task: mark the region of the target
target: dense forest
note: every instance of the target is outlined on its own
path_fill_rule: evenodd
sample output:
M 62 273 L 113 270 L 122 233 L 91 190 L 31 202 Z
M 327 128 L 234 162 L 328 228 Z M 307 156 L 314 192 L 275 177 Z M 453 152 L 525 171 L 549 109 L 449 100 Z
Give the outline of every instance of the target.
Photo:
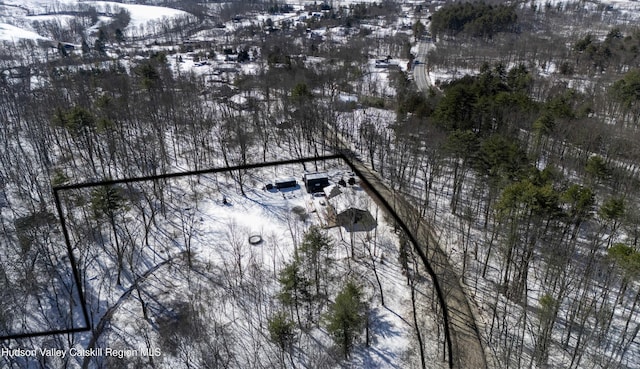
M 454 36 L 461 33 L 476 37 L 491 38 L 496 32 L 516 32 L 517 16 L 514 6 L 508 5 L 499 5 L 495 6 L 487 4 L 483 2 L 461 2 L 445 5 L 432 15 L 431 24 L 431 31 L 435 38 L 442 35 Z
M 637 345 L 638 328 L 633 328 L 637 313 L 639 258 L 637 242 L 637 127 L 634 109 L 637 98 L 631 93 L 637 71 L 632 60 L 637 57 L 634 28 L 623 31 L 614 24 L 600 41 L 587 31 L 563 50 L 540 38 L 519 41 L 506 33 L 495 44 L 461 35 L 469 54 L 459 51 L 460 44 L 450 39 L 439 42 L 428 58 L 431 70 L 443 67 L 477 68 L 474 74 L 441 83 L 424 97 L 407 90 L 399 89 L 398 122 L 393 126 L 398 153 L 379 154 L 393 164 L 377 169 L 387 171 L 388 178 L 412 178 L 414 185 L 398 179 L 396 187 L 422 201 L 425 214 L 441 227 L 441 231 L 458 240 L 450 243 L 452 250 L 461 248 L 460 263 L 468 283 L 478 288 L 489 282 L 496 294 L 484 306 L 494 315 L 487 323 L 488 344 L 506 348 L 501 357 L 512 365 L 557 365 L 565 367 L 589 367 L 630 366 L 629 352 Z M 564 18 L 551 7 L 543 12 L 535 7 L 519 10 L 520 28 L 551 28 Z M 446 221 L 439 220 L 438 198 L 447 198 L 448 210 L 455 215 Z M 551 62 L 557 67 L 549 79 L 531 71 L 542 68 L 543 73 Z M 369 155 L 383 149 L 372 141 L 363 141 Z M 528 346 L 532 351 L 530 361 L 521 355 Z M 594 349 L 588 356 L 581 349 L 589 345 Z M 510 51 L 501 52 L 506 45 L 518 45 Z M 542 51 L 545 46 L 554 50 L 551 56 Z M 591 83 L 574 83 L 592 77 Z M 527 311 L 526 306 L 537 307 L 534 313 Z M 535 23 L 542 18 L 552 25 Z

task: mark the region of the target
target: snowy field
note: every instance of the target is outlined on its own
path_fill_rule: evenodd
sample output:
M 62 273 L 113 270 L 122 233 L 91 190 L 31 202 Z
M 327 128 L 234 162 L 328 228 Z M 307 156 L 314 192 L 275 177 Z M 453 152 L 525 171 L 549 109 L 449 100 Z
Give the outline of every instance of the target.
M 139 28 L 141 26 L 145 26 L 152 22 L 162 21 L 165 22 L 169 19 L 181 16 L 189 16 L 189 13 L 179 10 L 166 7 L 146 5 L 128 4 L 104 1 L 96 1 L 92 2 L 83 2 L 83 4 L 88 4 L 96 7 L 100 11 L 110 7 L 112 12 L 116 13 L 118 9 L 125 9 L 131 15 L 131 20 L 126 30 L 131 30 Z
M 16 42 L 22 39 L 41 40 L 47 39 L 34 32 L 17 27 L 10 24 L 0 23 L 0 40 L 7 41 Z
M 68 0 L 47 1 L 43 0 L 7 0 L 0 3 L 0 40 L 11 41 L 15 42 L 21 39 L 37 40 L 42 39 L 53 39 L 48 35 L 41 35 L 35 32 L 34 22 L 49 21 L 67 23 L 73 18 L 67 12 L 78 11 L 82 5 L 83 9 L 92 6 L 100 13 L 117 14 L 122 8 L 130 14 L 131 19 L 129 24 L 124 31 L 130 33 L 135 32 L 137 36 L 153 23 L 166 22 L 177 17 L 185 17 L 191 14 L 180 10 L 160 6 L 128 4 L 106 1 L 90 1 Z M 57 41 L 68 42 L 71 40 L 52 40 Z

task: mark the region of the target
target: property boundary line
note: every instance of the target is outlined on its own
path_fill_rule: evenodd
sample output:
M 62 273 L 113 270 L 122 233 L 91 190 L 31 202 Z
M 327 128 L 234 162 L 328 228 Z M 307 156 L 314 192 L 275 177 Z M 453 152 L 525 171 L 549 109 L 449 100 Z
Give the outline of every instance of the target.
M 370 191 L 383 205 L 388 213 L 393 217 L 395 222 L 400 226 L 405 235 L 409 238 L 425 267 L 433 282 L 438 302 L 442 308 L 444 332 L 447 349 L 449 368 L 454 369 L 454 362 L 451 337 L 449 327 L 450 321 L 448 311 L 443 292 L 435 272 L 431 266 L 424 252 L 420 247 L 418 242 L 406 224 L 402 221 L 397 213 L 386 198 L 382 196 L 378 190 L 371 184 L 366 175 L 359 170 L 348 157 L 350 155 L 342 155 L 345 161 L 359 178 L 367 185 L 366 191 Z
M 81 305 L 82 312 L 85 322 L 84 326 L 75 328 L 0 336 L 0 340 L 17 339 L 53 335 L 86 332 L 92 329 L 83 290 L 82 289 L 80 273 L 74 256 L 69 234 L 60 198 L 60 193 L 69 190 L 147 181 L 152 181 L 196 175 L 200 175 L 275 166 L 294 164 L 300 164 L 317 161 L 343 160 L 350 168 L 367 186 L 366 190 L 371 192 L 381 202 L 383 206 L 411 241 L 419 256 L 422 260 L 433 282 L 438 301 L 442 308 L 443 324 L 448 355 L 449 367 L 453 369 L 452 345 L 449 328 L 449 316 L 443 293 L 437 277 L 415 237 L 390 204 L 370 182 L 365 174 L 357 168 L 352 161 L 351 155 L 341 153 L 339 154 L 259 163 L 206 169 L 127 178 L 85 182 L 56 186 L 52 186 L 53 195 L 69 258 L 72 268 L 73 275 Z
M 70 328 L 18 333 L 12 334 L 0 335 L 0 341 L 4 340 L 19 339 L 64 334 L 86 332 L 92 330 L 84 292 L 81 287 L 81 277 L 73 251 L 66 220 L 60 198 L 61 193 L 68 190 L 114 185 L 128 183 L 133 183 L 147 181 L 152 181 L 189 176 L 234 171 L 281 165 L 298 164 L 316 161 L 343 159 L 343 155 L 328 155 L 324 156 L 311 157 L 278 161 L 274 161 L 259 163 L 179 172 L 168 173 L 155 175 L 126 178 L 83 182 L 65 185 L 52 186 L 53 197 L 71 266 L 74 284 L 75 284 L 84 324 L 78 327 L 73 327 L 73 320 Z M 69 300 L 73 303 L 73 298 Z
M 62 211 L 60 199 L 58 193 L 54 187 L 53 192 L 54 200 L 63 234 L 67 248 L 67 252 L 71 266 L 75 286 L 84 319 L 84 326 L 72 328 L 51 330 L 28 332 L 30 333 L 18 333 L 14 334 L 0 335 L 0 340 L 20 339 L 53 335 L 75 333 L 90 331 L 89 319 L 84 296 L 81 288 L 80 279 L 75 260 L 72 250 L 65 219 L 64 219 Z M 73 305 L 73 298 L 70 296 L 69 302 Z M 73 325 L 73 319 L 71 324 Z

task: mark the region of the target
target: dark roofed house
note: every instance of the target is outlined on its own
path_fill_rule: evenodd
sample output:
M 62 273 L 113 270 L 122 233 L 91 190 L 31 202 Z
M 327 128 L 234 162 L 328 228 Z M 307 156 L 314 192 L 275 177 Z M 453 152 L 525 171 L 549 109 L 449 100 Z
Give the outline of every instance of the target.
M 336 225 L 341 226 L 352 232 L 373 230 L 377 226 L 377 222 L 368 209 L 369 207 L 368 198 L 360 187 L 354 188 L 343 189 L 341 193 L 331 198 L 330 203 L 332 216 Z
M 277 178 L 275 181 L 275 187 L 278 189 L 289 188 L 298 186 L 297 185 L 297 181 L 292 177 L 280 177 L 282 178 Z
M 307 192 L 310 193 L 322 192 L 325 187 L 329 186 L 329 181 L 327 172 L 314 172 L 312 173 L 305 173 L 303 177 L 303 181 L 305 185 Z

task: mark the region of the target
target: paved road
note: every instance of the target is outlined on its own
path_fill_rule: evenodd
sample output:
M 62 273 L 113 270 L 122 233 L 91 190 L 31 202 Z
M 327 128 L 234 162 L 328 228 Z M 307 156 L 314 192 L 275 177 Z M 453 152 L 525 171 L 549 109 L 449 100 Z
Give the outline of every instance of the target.
M 428 65 L 426 64 L 427 58 L 427 54 L 429 50 L 433 45 L 432 43 L 424 41 L 420 41 L 418 44 L 418 54 L 415 59 L 415 60 L 419 61 L 419 64 L 414 64 L 413 69 L 414 79 L 418 88 L 422 92 L 426 92 L 432 84 L 428 72 Z
M 406 226 L 424 252 L 430 265 L 438 279 L 444 298 L 449 319 L 449 327 L 452 346 L 453 368 L 467 369 L 472 368 L 487 368 L 485 354 L 477 326 L 466 296 L 459 282 L 459 277 L 449 262 L 446 254 L 439 246 L 432 234 L 425 220 L 420 217 L 418 211 L 403 197 L 398 195 L 386 186 L 381 179 L 361 162 L 353 159 L 352 163 L 382 198 L 387 200 L 390 206 Z
M 416 240 L 421 253 L 436 276 L 444 301 L 445 307 L 447 311 L 451 345 L 452 368 L 461 369 L 480 369 L 488 367 L 485 352 L 476 322 L 467 297 L 460 283 L 460 278 L 453 267 L 449 262 L 446 252 L 439 246 L 428 223 L 420 217 L 419 213 L 413 205 L 403 197 L 397 194 L 386 185 L 376 172 L 370 169 L 354 155 L 347 141 L 338 134 L 337 137 L 330 134 L 333 138 L 333 146 L 349 157 L 354 169 L 373 187 L 367 190 L 372 197 L 376 198 L 381 203 L 389 206 L 407 227 L 412 238 Z M 416 58 L 420 63 L 413 67 L 414 79 L 420 91 L 426 92 L 432 84 L 428 74 L 427 53 L 433 44 L 429 42 L 421 41 L 418 46 L 418 54 Z
M 445 252 L 438 244 L 426 220 L 421 218 L 416 208 L 407 200 L 388 187 L 375 171 L 370 169 L 354 155 L 346 140 L 338 134 L 338 138 L 330 134 L 333 138 L 333 146 L 350 158 L 351 163 L 358 174 L 368 182 L 372 188 L 365 188 L 370 195 L 380 203 L 389 206 L 406 226 L 409 232 L 417 242 L 421 257 L 426 257 L 427 268 L 431 268 L 436 276 L 444 300 L 449 322 L 448 321 L 451 343 L 451 367 L 458 369 L 478 369 L 487 368 L 487 360 L 477 325 L 466 295 L 460 283 L 460 278 L 449 261 Z

